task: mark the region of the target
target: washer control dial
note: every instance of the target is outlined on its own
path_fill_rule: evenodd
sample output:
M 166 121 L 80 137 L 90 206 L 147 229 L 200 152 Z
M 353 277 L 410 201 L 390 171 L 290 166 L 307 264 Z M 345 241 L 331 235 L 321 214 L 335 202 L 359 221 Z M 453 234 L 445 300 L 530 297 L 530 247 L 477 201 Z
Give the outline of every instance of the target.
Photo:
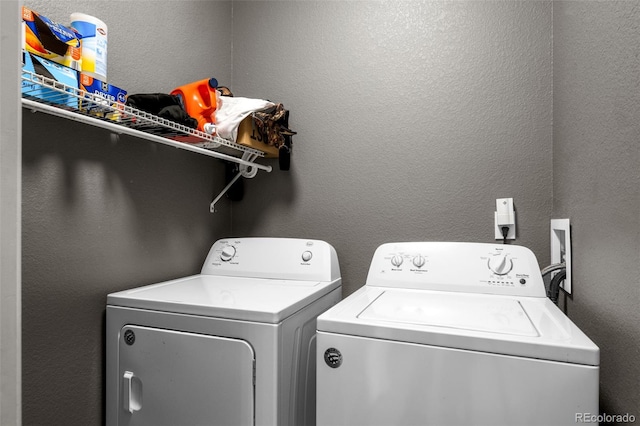
M 489 258 L 488 262 L 488 266 L 490 270 L 494 273 L 498 275 L 505 275 L 511 271 L 513 267 L 512 260 L 505 254 L 495 254 Z
M 225 262 L 227 262 L 233 259 L 236 253 L 236 249 L 235 247 L 231 245 L 226 245 L 222 250 L 220 254 L 220 259 Z
M 302 253 L 302 260 L 305 262 L 307 262 L 311 260 L 313 256 L 312 252 L 307 250 Z
M 398 267 L 403 263 L 403 259 L 401 255 L 395 255 L 391 258 L 391 262 L 393 266 Z
M 413 259 L 413 264 L 416 268 L 420 268 L 424 265 L 426 261 L 424 256 L 420 255 L 416 255 Z

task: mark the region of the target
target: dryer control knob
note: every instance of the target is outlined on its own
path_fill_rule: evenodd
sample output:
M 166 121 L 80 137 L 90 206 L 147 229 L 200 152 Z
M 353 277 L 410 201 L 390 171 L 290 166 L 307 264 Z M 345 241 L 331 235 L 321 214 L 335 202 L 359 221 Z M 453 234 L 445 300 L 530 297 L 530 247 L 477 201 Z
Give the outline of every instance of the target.
M 394 255 L 391 259 L 391 262 L 393 266 L 398 267 L 403 263 L 403 259 L 402 256 L 398 255 Z
M 312 252 L 310 251 L 306 251 L 302 253 L 302 260 L 305 262 L 309 262 L 313 256 Z
M 234 246 L 228 245 L 222 249 L 220 256 L 220 259 L 225 262 L 229 261 L 233 259 L 236 253 L 236 250 Z
M 498 254 L 490 257 L 488 262 L 488 266 L 490 270 L 494 273 L 498 275 L 505 275 L 510 272 L 513 267 L 512 260 L 503 254 Z
M 413 263 L 415 267 L 420 268 L 424 265 L 426 261 L 423 255 L 418 255 L 413 258 Z

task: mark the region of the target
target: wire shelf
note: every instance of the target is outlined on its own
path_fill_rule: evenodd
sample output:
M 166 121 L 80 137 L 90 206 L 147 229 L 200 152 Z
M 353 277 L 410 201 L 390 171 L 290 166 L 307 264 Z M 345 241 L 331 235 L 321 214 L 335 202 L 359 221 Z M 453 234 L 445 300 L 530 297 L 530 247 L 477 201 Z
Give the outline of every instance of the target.
M 110 130 L 118 134 L 126 134 L 209 156 L 222 159 L 269 172 L 273 170 L 271 166 L 254 163 L 254 159 L 265 157 L 263 152 L 180 124 L 123 104 L 113 104 L 100 96 L 66 85 L 55 80 L 23 69 L 22 74 L 22 105 L 32 110 L 44 112 Z

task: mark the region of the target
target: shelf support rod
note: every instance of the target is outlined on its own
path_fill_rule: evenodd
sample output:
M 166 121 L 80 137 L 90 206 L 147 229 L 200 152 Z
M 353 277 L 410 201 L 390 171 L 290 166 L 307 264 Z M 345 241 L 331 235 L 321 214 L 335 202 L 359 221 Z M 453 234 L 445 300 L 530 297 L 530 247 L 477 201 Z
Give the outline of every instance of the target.
M 221 198 L 231 187 L 242 175 L 242 172 L 238 172 L 228 184 L 222 190 L 215 199 L 211 202 L 210 207 L 210 212 L 213 213 L 215 212 L 215 205 Z
M 215 205 L 221 198 L 233 185 L 240 177 L 252 178 L 256 175 L 258 170 L 252 162 L 257 158 L 257 154 L 253 154 L 248 152 L 245 152 L 242 157 L 243 161 L 251 165 L 250 167 L 246 164 L 240 164 L 239 171 L 214 199 L 210 205 L 210 212 L 213 213 L 215 212 Z

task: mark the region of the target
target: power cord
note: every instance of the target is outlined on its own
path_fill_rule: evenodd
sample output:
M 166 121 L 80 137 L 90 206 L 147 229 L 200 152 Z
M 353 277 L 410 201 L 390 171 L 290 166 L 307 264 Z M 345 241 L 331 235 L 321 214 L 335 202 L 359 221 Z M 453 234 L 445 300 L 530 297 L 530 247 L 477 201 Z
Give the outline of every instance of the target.
M 509 230 L 509 226 L 502 226 L 501 229 L 503 237 L 503 244 L 507 244 L 507 238 Z

